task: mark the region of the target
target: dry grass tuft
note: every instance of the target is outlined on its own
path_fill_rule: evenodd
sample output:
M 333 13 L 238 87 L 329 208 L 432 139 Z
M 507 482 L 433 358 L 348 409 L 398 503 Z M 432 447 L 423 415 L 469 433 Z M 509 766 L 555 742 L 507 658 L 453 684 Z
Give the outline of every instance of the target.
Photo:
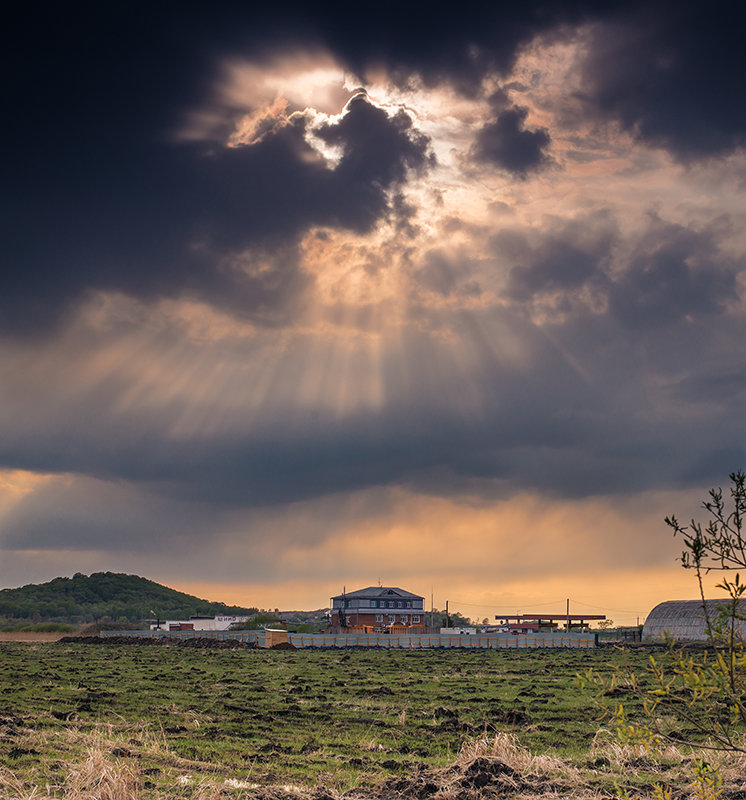
M 642 747 L 622 746 L 601 733 L 583 757 L 570 759 L 534 754 L 507 731 L 465 742 L 453 764 L 439 768 L 416 765 L 374 786 L 366 782 L 371 777 L 360 771 L 360 784 L 351 790 L 348 783 L 336 781 L 333 774 L 323 776 L 314 788 L 291 783 L 268 785 L 253 782 L 245 772 L 239 776 L 225 767 L 182 759 L 169 752 L 160 734 L 131 725 L 119 731 L 102 724 L 95 729 L 84 732 L 73 728 L 44 734 L 45 744 L 59 752 L 61 769 L 54 783 L 39 775 L 22 783 L 7 769 L 0 766 L 0 800 L 141 800 L 148 798 L 183 800 L 395 800 L 493 800 L 510 797 L 525 800 L 604 800 L 628 798 L 636 800 L 702 799 L 692 781 L 693 754 L 671 746 L 651 752 Z M 746 755 L 714 752 L 705 756 L 723 780 L 723 797 L 746 797 Z M 142 760 L 145 754 L 162 765 L 158 787 L 150 781 Z M 361 739 L 361 746 L 374 753 L 382 747 L 375 737 Z
M 558 757 L 546 755 L 534 755 L 526 748 L 519 745 L 515 735 L 507 732 L 498 732 L 494 737 L 467 741 L 463 745 L 459 754 L 457 763 L 462 769 L 479 758 L 497 759 L 521 774 L 546 774 L 561 770 L 566 767 L 566 762 Z
M 672 745 L 653 751 L 643 745 L 626 745 L 610 742 L 598 746 L 595 742 L 590 752 L 591 757 L 608 759 L 612 768 L 623 770 L 631 766 L 636 767 L 645 764 L 653 764 L 663 761 L 670 763 L 682 763 L 685 757 L 683 753 Z
M 4 767 L 0 766 L 0 797 L 4 800 L 34 800 L 41 797 L 38 787 L 29 787 L 21 781 L 20 782 L 11 771 Z
M 83 764 L 70 772 L 67 779 L 66 796 L 69 800 L 132 800 L 140 795 L 141 789 L 140 775 L 138 770 L 116 759 L 112 761 L 102 748 L 90 748 Z

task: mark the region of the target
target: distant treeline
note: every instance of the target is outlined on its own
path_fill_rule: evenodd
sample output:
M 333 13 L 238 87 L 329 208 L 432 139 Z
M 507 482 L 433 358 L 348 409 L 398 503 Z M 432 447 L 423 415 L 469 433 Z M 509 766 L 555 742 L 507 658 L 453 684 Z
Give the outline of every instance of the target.
M 22 632 L 45 633 L 70 633 L 75 632 L 79 628 L 70 624 L 58 622 L 47 622 L 43 623 L 19 623 L 4 625 L 0 630 L 3 632 L 11 632 L 15 633 Z
M 71 578 L 57 578 L 44 584 L 29 584 L 20 588 L 0 590 L 0 626 L 22 621 L 32 623 L 58 622 L 81 624 L 105 620 L 123 623 L 139 623 L 151 617 L 151 610 L 162 619 L 185 619 L 195 615 L 242 615 L 256 613 L 257 608 L 246 608 L 211 602 L 174 590 L 142 577 L 120 573 L 100 572 L 87 576 L 79 572 Z

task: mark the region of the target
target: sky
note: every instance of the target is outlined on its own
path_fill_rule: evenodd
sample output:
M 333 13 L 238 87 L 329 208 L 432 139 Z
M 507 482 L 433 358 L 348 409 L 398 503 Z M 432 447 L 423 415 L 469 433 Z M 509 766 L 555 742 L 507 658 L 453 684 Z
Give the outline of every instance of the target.
M 633 623 L 662 600 L 696 597 L 696 581 L 678 564 L 682 546 L 662 521 L 668 513 L 690 520 L 711 486 L 727 486 L 729 473 L 746 467 L 746 113 L 742 38 L 728 3 L 556 2 L 379 3 L 369 8 L 307 3 L 207 4 L 161 1 L 150 4 L 26 4 L 4 31 L 6 91 L 0 310 L 0 587 L 101 570 L 134 573 L 213 600 L 268 608 L 321 608 L 340 591 L 378 584 L 403 587 L 472 617 L 571 610 Z

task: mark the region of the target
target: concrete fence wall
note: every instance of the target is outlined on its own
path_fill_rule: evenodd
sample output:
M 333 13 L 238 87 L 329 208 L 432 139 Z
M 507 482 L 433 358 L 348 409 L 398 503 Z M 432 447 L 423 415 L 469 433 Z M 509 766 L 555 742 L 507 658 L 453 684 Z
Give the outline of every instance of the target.
M 349 648 L 353 647 L 395 649 L 429 649 L 433 648 L 488 649 L 595 648 L 595 636 L 591 634 L 576 634 L 466 635 L 424 635 L 340 634 L 336 635 L 318 634 L 289 634 L 289 641 L 297 648 L 320 647 Z
M 593 633 L 574 633 L 462 635 L 331 634 L 311 634 L 289 633 L 286 640 L 297 648 L 353 648 L 414 649 L 448 648 L 465 649 L 532 649 L 555 648 L 595 648 L 595 637 Z M 152 637 L 162 636 L 179 639 L 201 638 L 232 639 L 262 647 L 270 643 L 264 630 L 250 631 L 102 631 L 101 636 L 129 636 Z

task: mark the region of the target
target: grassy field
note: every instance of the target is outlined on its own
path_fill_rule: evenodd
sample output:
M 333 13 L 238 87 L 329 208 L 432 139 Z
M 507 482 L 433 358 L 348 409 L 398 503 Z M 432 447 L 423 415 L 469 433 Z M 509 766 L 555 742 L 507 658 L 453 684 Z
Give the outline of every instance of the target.
M 600 725 L 594 699 L 580 692 L 573 679 L 590 665 L 602 671 L 619 664 L 641 669 L 648 656 L 638 650 L 552 651 L 313 651 L 203 650 L 180 647 L 0 643 L 0 791 L 1 797 L 229 797 L 307 793 L 330 796 L 346 793 L 386 796 L 446 796 L 450 778 L 458 782 L 459 795 L 484 794 L 499 784 L 523 795 L 531 794 L 515 775 L 542 773 L 536 754 L 544 758 L 544 778 L 531 784 L 538 794 L 550 793 L 564 782 L 580 781 L 591 793 L 613 796 L 619 780 L 636 792 L 652 785 L 660 768 L 642 754 L 594 742 Z M 494 764 L 497 757 L 514 772 L 471 781 L 465 776 L 473 763 Z M 100 790 L 105 775 L 123 785 L 122 794 Z M 669 754 L 668 772 L 686 756 Z M 637 758 L 632 772 L 627 763 Z

